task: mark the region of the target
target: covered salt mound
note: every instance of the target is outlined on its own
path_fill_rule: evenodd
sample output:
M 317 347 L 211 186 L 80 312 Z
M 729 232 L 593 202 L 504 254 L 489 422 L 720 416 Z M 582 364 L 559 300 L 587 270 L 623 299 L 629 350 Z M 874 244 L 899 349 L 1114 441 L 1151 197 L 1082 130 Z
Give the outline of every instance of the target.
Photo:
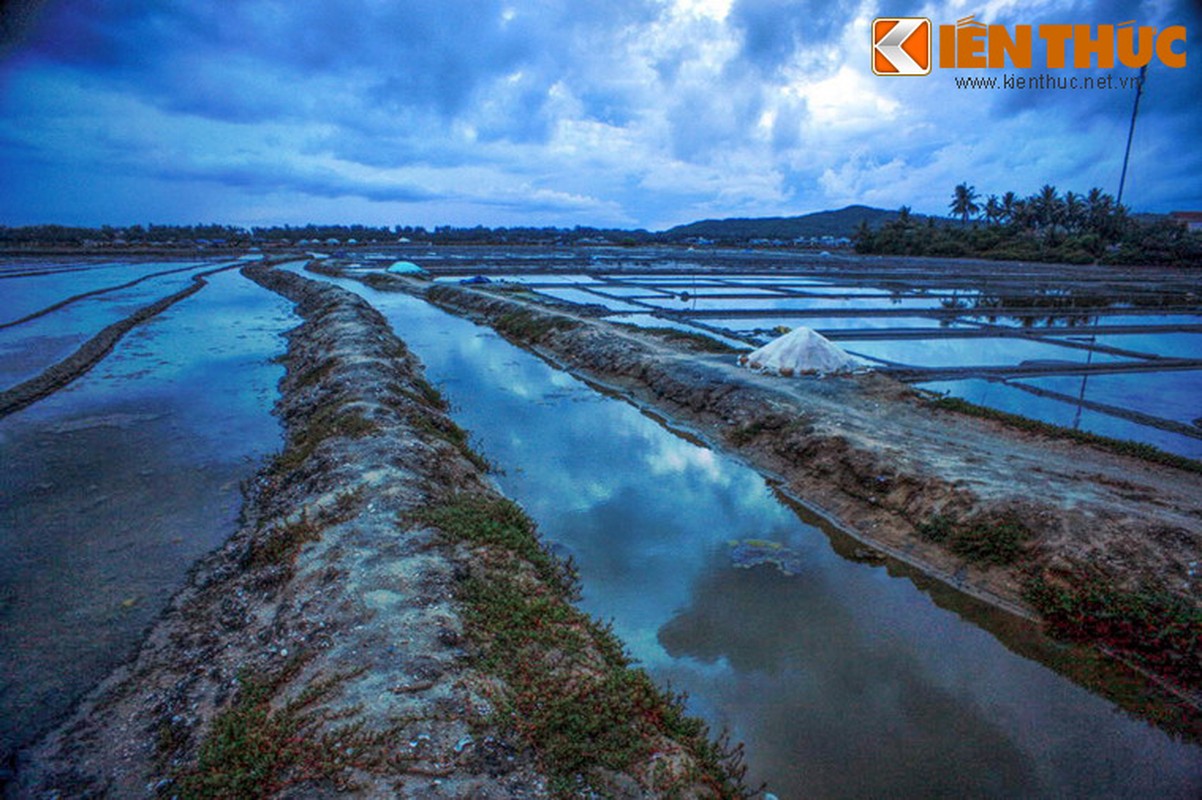
M 798 374 L 827 374 L 853 371 L 865 367 L 861 362 L 821 335 L 808 327 L 799 327 L 781 336 L 749 354 L 739 356 L 739 363 L 752 369 L 787 376 Z
M 403 274 L 422 275 L 426 273 L 420 266 L 409 261 L 397 261 L 387 268 L 387 272 L 393 274 Z

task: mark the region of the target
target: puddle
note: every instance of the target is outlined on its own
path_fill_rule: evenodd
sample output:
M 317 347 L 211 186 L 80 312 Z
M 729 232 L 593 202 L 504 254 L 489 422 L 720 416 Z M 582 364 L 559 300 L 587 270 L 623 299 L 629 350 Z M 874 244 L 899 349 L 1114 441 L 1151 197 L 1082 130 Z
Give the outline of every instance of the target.
M 1193 359 L 1202 359 L 1202 333 L 1184 333 L 1158 332 L 1141 334 L 1078 335 L 1077 339 L 1086 342 L 1095 341 L 1100 345 L 1136 352 L 1150 354 L 1170 358 Z
M 751 347 L 748 343 L 741 340 L 723 336 L 707 330 L 671 319 L 666 319 L 648 314 L 627 314 L 603 317 L 604 320 L 620 324 L 643 328 L 670 328 L 706 336 L 728 345 L 741 349 L 747 349 Z
M 659 680 L 689 693 L 689 708 L 746 743 L 750 783 L 766 780 L 780 797 L 1084 796 L 1185 797 L 1202 793 L 1202 749 L 1176 741 L 1018 651 L 1066 661 L 1065 650 L 1014 621 L 989 623 L 996 630 L 1012 629 L 1003 642 L 965 618 L 989 619 L 989 613 L 918 578 L 904 579 L 905 570 L 856 563 L 839 536 L 829 537 L 775 495 L 760 476 L 736 461 L 670 433 L 647 414 L 597 392 L 483 329 L 408 297 L 336 280 L 370 299 L 388 318 L 453 404 L 455 417 L 490 461 L 504 468 L 496 479 L 534 518 L 556 551 L 574 558 L 581 572 L 584 608 L 612 625 L 636 658 Z M 775 556 L 747 562 L 746 543 Z
M 1189 424 L 1202 419 L 1202 371 L 1170 371 L 1157 373 L 1093 375 L 1083 379 L 1079 376 L 1058 376 L 1023 379 L 1024 383 L 1058 392 L 1074 398 L 1083 395 L 1086 400 L 1129 407 L 1142 412 Z

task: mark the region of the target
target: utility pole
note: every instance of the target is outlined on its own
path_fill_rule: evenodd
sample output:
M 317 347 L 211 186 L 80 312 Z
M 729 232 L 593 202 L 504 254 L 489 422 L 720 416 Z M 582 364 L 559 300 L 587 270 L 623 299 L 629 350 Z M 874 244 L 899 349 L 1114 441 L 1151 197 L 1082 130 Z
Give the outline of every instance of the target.
M 1139 106 L 1147 71 L 1147 64 L 1141 67 L 1137 83 L 1137 89 L 1129 129 L 1116 204 L 1121 207 L 1134 129 Z

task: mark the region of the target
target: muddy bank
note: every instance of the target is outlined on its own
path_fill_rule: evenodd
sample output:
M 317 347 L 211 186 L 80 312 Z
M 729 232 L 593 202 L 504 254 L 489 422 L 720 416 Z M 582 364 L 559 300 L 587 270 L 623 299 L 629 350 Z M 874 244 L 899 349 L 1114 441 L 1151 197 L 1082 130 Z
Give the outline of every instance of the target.
M 244 524 L 226 545 L 199 564 L 132 662 L 109 677 L 60 729 L 21 755 L 14 796 L 318 796 L 349 792 L 362 796 L 541 797 L 599 792 L 616 796 L 733 796 L 740 793 L 722 751 L 640 672 L 629 668 L 620 645 L 605 629 L 571 608 L 572 575 L 543 551 L 522 511 L 499 496 L 416 362 L 379 314 L 350 292 L 258 266 L 245 269 L 247 276 L 297 302 L 304 324 L 291 333 L 278 413 L 286 430 L 286 448 L 257 478 L 244 507 Z
M 473 317 L 563 366 L 688 424 L 709 439 L 735 451 L 833 519 L 858 539 L 958 588 L 1017 614 L 1050 622 L 1061 634 L 1093 642 L 1164 678 L 1195 701 L 1202 678 L 1197 558 L 1202 548 L 1202 483 L 1197 474 L 939 408 L 906 386 L 878 374 L 826 380 L 770 378 L 737 368 L 733 354 L 712 355 L 648 331 L 632 331 L 580 316 L 571 309 L 548 309 L 510 292 L 490 292 L 440 285 L 425 293 L 436 305 Z M 423 293 L 424 284 L 395 280 L 394 285 Z

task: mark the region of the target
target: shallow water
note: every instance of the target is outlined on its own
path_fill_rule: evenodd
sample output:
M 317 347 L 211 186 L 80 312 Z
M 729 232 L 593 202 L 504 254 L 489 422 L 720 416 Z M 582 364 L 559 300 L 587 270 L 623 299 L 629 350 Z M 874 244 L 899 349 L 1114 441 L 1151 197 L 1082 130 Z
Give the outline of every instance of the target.
M 579 304 L 586 304 L 601 305 L 612 311 L 623 312 L 646 311 L 647 306 L 632 303 L 577 289 L 545 289 L 538 289 L 539 293 L 557 299 Z M 646 300 L 647 303 L 660 302 L 657 300 Z
M 1202 439 L 1187 436 L 1085 408 L 1080 408 L 1074 403 L 1036 395 L 1009 384 L 981 379 L 958 380 L 916 383 L 919 388 L 960 398 L 976 404 L 1069 428 L 1074 428 L 1114 438 L 1147 443 L 1166 451 L 1195 459 L 1202 459 Z M 1194 407 L 1197 395 L 1180 396 L 1179 373 L 1144 373 L 1135 375 L 1091 376 L 1086 381 L 1086 399 L 1107 402 L 1112 399 L 1115 405 L 1131 405 L 1131 393 L 1147 385 L 1150 389 L 1143 402 L 1156 405 L 1156 415 L 1165 416 L 1170 410 L 1161 405 L 1152 387 L 1161 384 L 1167 398 L 1178 397 L 1184 401 L 1182 408 Z M 1013 382 L 1054 389 L 1074 398 L 1081 392 L 1082 377 L 1030 378 Z M 1108 398 L 1105 392 L 1108 383 L 1102 379 L 1111 377 L 1117 378 L 1118 397 Z
M 928 298 L 884 296 L 865 298 L 850 298 L 836 295 L 828 297 L 735 298 L 691 298 L 687 301 L 675 300 L 648 300 L 649 304 L 671 310 L 692 311 L 728 311 L 732 309 L 798 311 L 855 310 L 868 312 L 879 309 L 906 309 L 917 310 L 942 308 L 938 300 Z
M 129 655 L 146 628 L 181 583 L 189 566 L 232 534 L 241 500 L 239 483 L 253 474 L 259 459 L 280 446 L 279 426 L 270 414 L 282 368 L 268 361 L 285 350 L 281 332 L 295 323 L 290 304 L 231 271 L 210 277 L 210 285 L 128 334 L 105 361 L 62 391 L 0 421 L 0 625 L 5 637 L 0 652 L 0 757 L 44 729 L 94 683 Z
M 86 264 L 64 263 L 57 268 L 44 269 L 43 274 L 10 275 L 13 272 L 28 272 L 33 270 L 13 269 L 0 282 L 0 325 L 7 323 L 76 295 L 122 284 L 160 272 L 181 270 L 198 271 L 214 266 L 217 262 L 184 261 L 176 262 L 149 261 L 145 262 L 101 262 Z M 4 270 L 0 269 L 0 276 L 4 276 Z
M 745 350 L 752 349 L 752 345 L 742 340 L 723 335 L 688 324 L 669 319 L 665 319 L 648 314 L 625 314 L 605 317 L 602 319 L 621 325 L 626 325 L 641 328 L 669 328 L 705 336 L 734 348 Z
M 924 367 L 953 367 L 1018 365 L 1026 361 L 1050 361 L 1106 363 L 1132 360 L 1125 357 L 1102 353 L 1093 353 L 1081 348 L 1007 337 L 957 338 L 855 341 L 842 343 L 843 348 L 851 353 L 892 363 Z
M 886 316 L 853 316 L 831 317 L 809 316 L 786 316 L 763 317 L 703 317 L 704 321 L 710 325 L 734 331 L 772 330 L 779 326 L 785 326 L 790 328 L 807 327 L 817 330 L 848 330 L 906 328 L 941 328 L 940 320 L 936 317 Z M 958 323 L 951 323 L 943 327 L 966 327 Z
M 191 283 L 191 271 L 149 279 L 133 287 L 84 298 L 43 316 L 0 330 L 0 389 L 5 389 L 30 378 L 74 352 L 78 346 L 107 326 L 122 319 L 160 298 L 181 290 Z M 128 274 L 112 281 L 119 284 L 138 276 Z M 6 317 L 10 316 L 5 296 L 0 303 Z M 29 279 L 10 279 L 9 283 Z
M 504 470 L 496 480 L 529 511 L 555 550 L 573 557 L 581 570 L 585 609 L 607 620 L 654 677 L 690 694 L 689 708 L 746 743 L 751 783 L 766 780 L 780 797 L 844 797 L 1021 796 L 1196 797 L 1202 790 L 1202 748 L 1178 743 L 1047 668 L 1010 650 L 1065 652 L 1019 624 L 1006 645 L 963 617 L 975 605 L 954 597 L 946 611 L 896 569 L 853 562 L 835 551 L 847 549 L 779 500 L 759 475 L 736 461 L 681 437 L 626 403 L 610 399 L 483 329 L 412 299 L 340 281 L 364 295 L 383 311 L 453 404 L 455 418 L 473 434 L 475 446 Z M 731 542 L 750 539 L 780 544 L 800 568 L 790 575 L 767 563 L 743 569 L 733 562 Z
M 615 280 L 638 287 L 610 293 L 627 299 L 626 310 L 635 313 L 629 303 L 671 311 L 681 325 L 696 319 L 712 327 L 752 336 L 761 343 L 771 340 L 777 327 L 807 326 L 823 331 L 851 353 L 882 364 L 924 368 L 995 368 L 1031 362 L 1074 364 L 1104 364 L 1118 361 L 1161 358 L 1202 359 L 1202 333 L 1190 331 L 1155 331 L 1096 335 L 1085 325 L 1196 325 L 1202 317 L 1188 313 L 1162 313 L 1150 306 L 1147 314 L 1137 313 L 1132 303 L 1099 295 L 1092 309 L 1084 297 L 1081 309 L 1048 309 L 1044 316 L 986 317 L 970 307 L 984 294 L 980 288 L 909 283 L 905 277 L 856 280 L 832 274 L 828 280 L 785 274 L 722 274 L 702 270 L 697 277 L 677 272 L 663 275 L 611 273 L 599 276 L 562 276 L 563 282 L 540 291 L 573 302 L 598 302 L 598 297 L 568 284 L 598 286 L 598 281 Z M 1179 400 L 1198 389 L 1183 373 L 1168 373 L 1149 380 L 1158 391 L 1144 391 L 1138 377 L 1101 380 L 1095 399 L 1111 406 L 1160 418 L 1163 426 L 1141 424 L 1097 410 L 1067 410 L 1063 402 L 1007 387 L 993 389 L 988 381 L 974 378 L 931 384 L 940 390 L 986 405 L 1055 424 L 1067 424 L 1109 436 L 1131 439 L 1195 458 L 1200 442 L 1183 433 L 1164 430 L 1174 421 L 1190 424 L 1202 417 L 1202 409 L 1192 412 L 1197 403 Z M 938 330 L 982 326 L 1034 328 L 1049 334 L 1044 342 L 1005 337 L 961 339 L 941 336 Z M 843 331 L 895 328 L 932 328 L 929 338 L 895 340 L 845 339 Z M 1048 295 L 1035 296 L 1017 289 L 1007 301 L 1021 309 L 1026 301 L 1046 302 Z M 1070 343 L 1096 345 L 1127 351 L 1127 355 L 1071 347 Z M 673 296 L 641 296 L 629 293 L 652 289 L 677 293 Z M 791 289 L 811 296 L 770 296 L 773 289 Z M 1076 376 L 1047 378 L 1056 386 L 1080 379 Z M 622 308 L 621 300 L 599 300 L 615 310 Z M 711 295 L 741 292 L 747 296 L 717 297 Z M 536 283 L 540 276 L 527 276 L 524 280 Z M 689 291 L 689 299 L 681 301 L 681 291 Z M 1122 313 L 1097 313 L 1122 308 Z

